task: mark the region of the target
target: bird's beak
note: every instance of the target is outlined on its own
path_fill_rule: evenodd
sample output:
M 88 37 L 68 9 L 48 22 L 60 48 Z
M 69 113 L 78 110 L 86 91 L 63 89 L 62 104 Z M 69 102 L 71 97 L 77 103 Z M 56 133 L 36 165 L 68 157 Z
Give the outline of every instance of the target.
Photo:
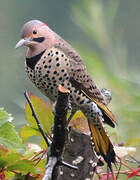
M 29 45 L 31 41 L 30 39 L 22 39 L 16 44 L 15 49 L 16 49 L 20 47 Z

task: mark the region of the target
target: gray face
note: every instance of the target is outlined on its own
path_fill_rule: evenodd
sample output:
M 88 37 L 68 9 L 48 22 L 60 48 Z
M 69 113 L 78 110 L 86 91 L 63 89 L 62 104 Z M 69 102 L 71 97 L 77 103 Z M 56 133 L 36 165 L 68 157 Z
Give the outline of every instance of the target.
M 55 43 L 54 38 L 54 34 L 46 24 L 38 20 L 32 20 L 28 22 L 22 27 L 21 34 L 21 40 L 16 44 L 15 48 L 18 48 L 23 46 L 27 46 L 28 48 L 28 56 L 32 56 L 38 54 L 46 48 L 50 47 L 51 46 Z
M 31 32 L 29 31 L 33 30 L 33 27 L 36 26 L 36 27 L 42 25 L 43 23 L 41 21 L 37 20 L 32 20 L 30 21 L 25 24 L 24 25 L 21 31 L 21 38 L 24 38 L 28 36 Z

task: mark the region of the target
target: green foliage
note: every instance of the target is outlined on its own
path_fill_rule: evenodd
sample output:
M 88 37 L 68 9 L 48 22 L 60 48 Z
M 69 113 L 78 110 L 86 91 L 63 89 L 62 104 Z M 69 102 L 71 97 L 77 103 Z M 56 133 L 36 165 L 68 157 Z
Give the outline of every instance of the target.
M 49 107 L 42 99 L 37 97 L 32 94 L 30 94 L 30 99 L 34 107 L 36 113 L 39 119 L 41 124 L 42 124 L 43 128 L 47 134 L 48 133 L 50 132 L 50 127 L 52 126 L 53 122 L 53 115 L 51 110 L 51 106 Z M 25 111 L 26 119 L 30 126 L 31 127 L 35 129 L 38 129 L 37 125 L 35 121 L 28 103 L 26 103 L 25 106 Z
M 14 127 L 10 122 L 13 120 L 12 116 L 2 109 L 0 109 L 0 145 L 4 146 L 9 149 L 16 148 L 22 148 L 24 147 L 22 143 L 21 139 L 18 134 Z
M 52 127 L 53 123 L 53 115 L 51 110 L 51 106 L 49 106 L 40 98 L 32 94 L 30 94 L 30 99 L 34 107 L 36 113 L 38 117 L 42 127 L 43 127 L 44 131 L 48 134 L 50 133 L 50 128 Z M 38 135 L 40 135 L 40 130 L 39 132 L 38 127 L 33 116 L 32 117 L 32 113 L 28 103 L 26 103 L 25 106 L 25 111 L 26 119 L 28 123 L 28 125 L 23 126 L 21 130 L 21 136 L 24 142 L 25 141 L 30 137 Z M 43 138 L 41 144 L 42 147 L 46 147 L 46 144 Z
M 33 145 L 30 145 L 30 149 L 26 147 L 26 152 L 25 149 L 25 145 L 20 137 L 11 122 L 13 119 L 11 115 L 7 113 L 4 109 L 1 108 L 0 111 L 0 178 L 4 177 L 7 179 L 13 178 L 16 179 L 20 177 L 20 179 L 24 179 L 26 175 L 37 178 L 36 177 L 39 179 L 42 175 L 44 171 L 43 167 L 45 167 L 45 163 L 43 160 L 42 163 L 37 163 L 35 167 L 34 163 L 35 164 L 33 160 L 37 161 L 33 158 L 37 156 L 36 155 L 35 151 L 39 152 L 42 151 L 41 148 L 35 149 Z M 23 133 L 27 133 L 29 131 L 24 129 L 31 128 L 29 130 L 30 136 L 25 134 L 23 136 L 23 140 L 27 139 L 27 135 L 29 137 L 35 134 L 35 135 L 38 133 L 34 133 L 30 130 L 33 128 L 26 126 L 28 127 L 23 127 L 24 130 Z M 42 155 L 38 155 L 37 158 L 38 158 Z M 24 154 L 20 153 L 24 151 Z M 37 132 L 35 130 L 35 129 L 33 131 Z M 49 109 L 50 108 L 46 109 L 49 110 Z

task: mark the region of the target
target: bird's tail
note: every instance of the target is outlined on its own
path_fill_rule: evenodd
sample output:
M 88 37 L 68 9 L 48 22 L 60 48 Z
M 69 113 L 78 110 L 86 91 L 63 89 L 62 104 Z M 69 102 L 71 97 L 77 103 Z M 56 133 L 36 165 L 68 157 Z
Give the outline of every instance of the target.
M 99 116 L 98 115 L 98 119 L 100 124 L 100 128 L 95 126 L 93 122 L 94 121 L 88 120 L 89 126 L 91 133 L 93 141 L 95 148 L 96 153 L 102 155 L 104 159 L 107 163 L 109 168 L 111 169 L 109 170 L 113 169 L 111 167 L 111 163 L 115 163 L 115 156 L 116 156 L 114 151 L 113 146 L 109 138 L 106 133 L 104 128 L 102 124 L 102 122 Z

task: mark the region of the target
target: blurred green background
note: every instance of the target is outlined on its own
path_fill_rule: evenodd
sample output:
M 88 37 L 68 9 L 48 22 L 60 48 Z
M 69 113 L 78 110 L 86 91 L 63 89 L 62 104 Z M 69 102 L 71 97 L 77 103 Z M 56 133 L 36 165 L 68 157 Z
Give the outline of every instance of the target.
M 23 24 L 32 19 L 38 19 L 43 21 L 48 24 L 51 28 L 71 44 L 80 54 L 83 58 L 89 72 L 94 80 L 101 89 L 103 87 L 111 89 L 113 98 L 109 106 L 116 116 L 118 127 L 114 130 L 110 130 L 110 133 L 117 135 L 117 142 L 126 142 L 134 145 L 138 142 L 131 139 L 140 137 L 140 56 L 140 0 L 125 0 L 121 1 L 117 0 L 68 0 L 44 0 L 40 1 L 34 0 L 26 0 L 22 1 L 16 0 L 0 0 L 0 73 L 0 106 L 12 114 L 15 119 L 14 122 L 17 128 L 21 127 L 25 123 L 24 108 L 25 99 L 23 94 L 26 89 L 41 97 L 48 102 L 48 99 L 39 92 L 28 79 L 25 73 L 24 68 L 25 49 L 24 48 L 16 50 L 13 48 L 20 37 L 20 31 Z

